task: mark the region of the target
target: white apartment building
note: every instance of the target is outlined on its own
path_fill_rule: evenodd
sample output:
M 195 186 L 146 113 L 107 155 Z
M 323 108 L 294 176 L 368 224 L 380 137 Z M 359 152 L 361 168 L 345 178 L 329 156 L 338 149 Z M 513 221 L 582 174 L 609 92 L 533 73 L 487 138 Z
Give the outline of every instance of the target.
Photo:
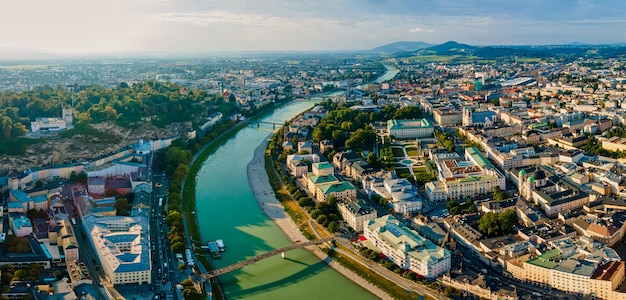
M 420 212 L 422 208 L 422 199 L 418 195 L 415 187 L 407 180 L 403 178 L 397 179 L 385 178 L 381 184 L 375 184 L 371 186 L 371 191 L 388 200 L 396 213 L 409 214 Z
M 352 228 L 357 232 L 363 232 L 363 227 L 365 222 L 375 219 L 377 216 L 377 211 L 362 201 L 344 201 L 338 202 L 338 209 L 341 214 L 344 221 Z
M 449 270 L 451 266 L 451 256 L 449 251 L 434 244 L 400 222 L 391 215 L 386 215 L 373 220 L 367 221 L 364 225 L 364 236 L 376 246 L 385 255 L 402 269 L 408 269 L 427 278 L 435 278 L 443 274 Z
M 145 216 L 129 217 L 116 216 L 106 217 L 100 217 L 90 214 L 83 218 L 82 223 L 98 256 L 104 271 L 109 280 L 115 285 L 122 284 L 148 284 L 152 281 L 151 277 L 152 269 L 149 246 L 148 220 Z
M 289 169 L 294 177 L 300 177 L 308 173 L 308 164 L 305 163 L 305 161 L 309 161 L 313 163 L 317 163 L 320 161 L 320 157 L 316 154 L 306 154 L 302 155 L 298 154 L 291 154 L 293 155 L 288 155 L 286 160 L 286 164 Z

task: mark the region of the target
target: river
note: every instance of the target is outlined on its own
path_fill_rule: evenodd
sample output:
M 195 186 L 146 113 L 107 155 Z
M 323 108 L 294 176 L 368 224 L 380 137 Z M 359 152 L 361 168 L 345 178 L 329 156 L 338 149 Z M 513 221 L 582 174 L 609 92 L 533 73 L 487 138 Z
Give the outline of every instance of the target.
M 223 254 L 221 259 L 212 261 L 215 267 L 220 268 L 252 257 L 268 251 L 293 244 L 274 222 L 263 213 L 250 188 L 247 178 L 247 166 L 253 157 L 254 149 L 273 131 L 271 125 L 264 124 L 259 127 L 248 127 L 243 129 L 217 149 L 202 165 L 196 181 L 196 194 L 197 216 L 203 241 L 219 239 L 224 240 L 227 250 Z M 340 274 L 306 250 L 299 249 L 288 252 L 285 259 L 275 256 L 258 262 L 219 277 L 221 283 L 228 299 L 376 299 L 376 297 Z M 278 108 L 261 119 L 264 122 L 284 123 L 322 99 L 297 100 Z M 387 72 L 378 78 L 375 82 L 382 82 L 392 79 L 399 71 L 394 67 L 385 65 Z
M 385 64 L 384 66 L 386 69 L 386 73 L 382 75 L 374 81 L 376 82 L 374 83 L 382 83 L 384 82 L 392 79 L 400 72 L 398 68 L 397 70 L 397 67 L 388 65 Z
M 263 124 L 258 127 L 245 127 L 214 152 L 203 164 L 198 176 L 196 185 L 197 215 L 203 240 L 223 239 L 227 249 L 223 254 L 222 259 L 212 261 L 216 268 L 223 267 L 280 247 L 288 246 L 292 243 L 270 218 L 263 213 L 250 188 L 247 179 L 247 165 L 252 159 L 254 150 L 268 135 L 272 129 L 271 125 Z M 300 249 L 286 252 L 286 259 L 281 259 L 280 255 L 264 260 L 219 277 L 228 299 L 376 299 L 372 294 L 341 275 L 306 250 Z M 267 122 L 283 123 L 299 113 L 313 106 L 316 101 L 308 100 L 296 100 L 278 109 L 261 119 Z

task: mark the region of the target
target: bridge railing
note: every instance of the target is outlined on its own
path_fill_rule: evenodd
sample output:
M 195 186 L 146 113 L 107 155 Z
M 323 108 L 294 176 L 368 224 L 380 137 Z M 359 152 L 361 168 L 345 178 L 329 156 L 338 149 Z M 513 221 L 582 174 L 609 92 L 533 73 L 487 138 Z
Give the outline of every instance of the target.
M 273 250 L 256 256 L 251 258 L 228 266 L 218 269 L 210 271 L 200 275 L 206 280 L 208 280 L 215 277 L 238 269 L 261 260 L 265 259 L 284 252 L 313 245 L 318 245 L 324 243 L 333 241 L 336 237 L 331 237 L 323 239 L 315 240 L 296 244 Z

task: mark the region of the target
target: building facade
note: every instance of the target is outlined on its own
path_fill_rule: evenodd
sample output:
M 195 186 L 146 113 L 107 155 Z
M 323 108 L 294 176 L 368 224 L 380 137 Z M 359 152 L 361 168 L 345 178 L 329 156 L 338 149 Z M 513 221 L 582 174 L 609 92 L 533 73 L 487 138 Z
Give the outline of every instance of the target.
M 391 215 L 387 215 L 376 219 L 368 221 L 364 224 L 364 236 L 376 246 L 386 256 L 395 263 L 402 269 L 408 269 L 427 278 L 435 278 L 450 270 L 451 264 L 451 256 L 449 251 L 437 246 L 400 222 Z
M 351 183 L 343 181 L 345 182 L 330 183 L 320 184 L 316 186 L 316 191 L 315 195 L 318 202 L 324 202 L 328 200 L 333 195 L 338 201 L 345 200 L 351 198 L 356 198 L 356 188 Z
M 432 137 L 434 132 L 434 128 L 432 124 L 426 119 L 418 119 L 414 120 L 388 120 L 387 125 L 388 134 L 395 137 L 397 139 L 407 139 L 428 137 Z
M 153 281 L 151 277 L 152 269 L 148 236 L 148 220 L 146 216 L 128 217 L 122 217 L 118 216 L 110 217 L 100 217 L 90 214 L 83 218 L 82 223 L 95 250 L 96 250 L 104 272 L 112 284 L 116 285 L 123 284 L 149 284 Z
M 363 227 L 365 222 L 375 219 L 377 216 L 377 211 L 362 201 L 339 201 L 338 204 L 338 209 L 341 214 L 344 221 L 353 229 L 357 232 L 363 232 Z

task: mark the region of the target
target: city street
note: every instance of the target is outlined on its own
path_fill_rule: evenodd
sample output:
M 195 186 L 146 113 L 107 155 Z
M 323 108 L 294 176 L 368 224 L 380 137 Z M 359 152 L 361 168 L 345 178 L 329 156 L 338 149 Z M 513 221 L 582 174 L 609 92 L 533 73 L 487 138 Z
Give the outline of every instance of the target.
M 179 272 L 177 268 L 177 264 L 170 247 L 167 235 L 169 231 L 165 222 L 166 216 L 166 198 L 165 191 L 167 187 L 164 178 L 164 174 L 160 172 L 153 167 L 152 172 L 152 182 L 153 186 L 152 195 L 152 208 L 150 217 L 151 250 L 153 266 L 153 281 L 156 287 L 156 291 L 166 295 L 166 299 L 176 299 L 176 284 L 180 281 L 177 281 L 175 275 Z

